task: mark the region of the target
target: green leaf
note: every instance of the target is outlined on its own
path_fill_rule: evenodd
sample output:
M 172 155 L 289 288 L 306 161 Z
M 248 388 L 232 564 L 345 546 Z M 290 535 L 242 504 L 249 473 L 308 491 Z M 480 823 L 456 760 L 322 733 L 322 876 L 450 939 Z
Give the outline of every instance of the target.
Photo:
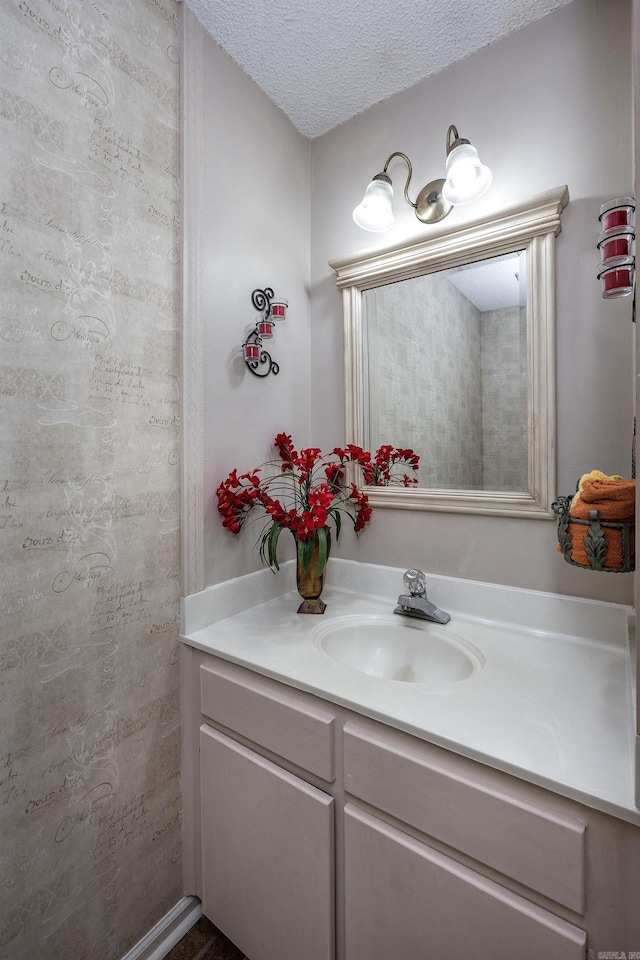
M 323 527 L 317 530 L 318 549 L 318 555 L 316 569 L 316 576 L 321 576 L 325 568 L 328 559 L 330 544 L 328 541 L 328 532 L 327 528 Z
M 341 524 L 342 524 L 340 512 L 337 509 L 334 514 L 334 518 L 336 530 L 336 541 L 338 541 L 340 536 L 341 528 Z
M 258 541 L 259 545 L 259 555 L 262 563 L 266 565 L 268 563 L 266 555 L 266 545 L 269 533 L 269 530 L 264 530 L 261 535 Z
M 297 552 L 298 560 L 305 574 L 309 573 L 313 548 L 313 542 L 311 539 L 297 540 Z
M 270 528 L 267 541 L 267 547 L 268 563 L 271 569 L 279 570 L 279 567 L 277 559 L 277 546 L 280 534 L 283 528 L 278 523 L 274 523 Z

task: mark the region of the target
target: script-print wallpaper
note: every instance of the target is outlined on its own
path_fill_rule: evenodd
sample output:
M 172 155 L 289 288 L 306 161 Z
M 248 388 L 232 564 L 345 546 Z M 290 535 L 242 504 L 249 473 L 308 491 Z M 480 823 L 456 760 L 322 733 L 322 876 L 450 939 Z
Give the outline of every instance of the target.
M 178 6 L 171 0 L 2 0 L 0 60 L 0 960 L 118 960 L 181 896 L 180 839 L 178 611 L 179 592 L 178 475 L 179 382 L 178 377 Z

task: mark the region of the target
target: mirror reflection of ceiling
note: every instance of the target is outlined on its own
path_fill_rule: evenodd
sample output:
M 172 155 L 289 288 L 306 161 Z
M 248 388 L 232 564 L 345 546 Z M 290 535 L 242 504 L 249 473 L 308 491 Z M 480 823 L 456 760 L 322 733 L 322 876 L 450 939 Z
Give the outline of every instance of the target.
M 571 0 L 320 0 L 186 0 L 188 6 L 213 38 L 287 116 L 305 137 L 315 138 L 379 102 L 410 87 L 488 45 L 565 5 Z
M 526 278 L 526 253 L 522 251 L 462 265 L 456 268 L 450 268 L 447 272 L 447 278 L 481 313 L 513 306 L 525 306 L 527 293 Z

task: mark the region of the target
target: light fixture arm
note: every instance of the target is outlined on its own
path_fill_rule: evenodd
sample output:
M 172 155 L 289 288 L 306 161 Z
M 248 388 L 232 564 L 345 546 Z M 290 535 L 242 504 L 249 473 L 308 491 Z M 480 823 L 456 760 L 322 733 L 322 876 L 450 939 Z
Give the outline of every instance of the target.
M 391 180 L 387 173 L 388 166 L 393 158 L 400 157 L 406 162 L 408 169 L 407 177 L 404 187 L 404 195 L 406 202 L 415 209 L 417 204 L 411 200 L 408 193 L 409 184 L 412 177 L 412 165 L 408 157 L 405 153 L 398 151 L 394 151 L 387 159 L 383 168 L 383 173 L 391 183 Z M 377 178 L 381 178 L 379 174 Z
M 412 163 L 406 154 L 400 151 L 395 151 L 387 158 L 382 173 L 377 175 L 374 179 L 379 179 L 391 183 L 391 179 L 386 171 L 392 159 L 399 156 L 406 162 L 408 170 L 406 181 L 404 187 L 404 196 L 407 203 L 414 208 L 416 216 L 422 223 L 435 223 L 445 218 L 453 207 L 442 198 L 442 188 L 444 184 L 444 178 L 431 181 L 421 189 L 415 202 L 411 200 L 408 191 L 412 175 Z
M 450 125 L 447 132 L 446 139 L 446 156 L 448 156 L 453 149 L 464 144 L 470 144 L 469 140 L 464 138 L 460 138 L 457 129 L 454 125 Z

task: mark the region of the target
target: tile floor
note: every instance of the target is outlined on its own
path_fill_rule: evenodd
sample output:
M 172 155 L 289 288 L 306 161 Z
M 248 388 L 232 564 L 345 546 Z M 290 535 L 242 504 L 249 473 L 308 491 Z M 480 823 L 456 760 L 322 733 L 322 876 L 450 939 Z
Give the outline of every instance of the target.
M 197 922 L 174 948 L 166 955 L 165 960 L 246 960 L 243 954 L 205 917 L 201 917 Z

